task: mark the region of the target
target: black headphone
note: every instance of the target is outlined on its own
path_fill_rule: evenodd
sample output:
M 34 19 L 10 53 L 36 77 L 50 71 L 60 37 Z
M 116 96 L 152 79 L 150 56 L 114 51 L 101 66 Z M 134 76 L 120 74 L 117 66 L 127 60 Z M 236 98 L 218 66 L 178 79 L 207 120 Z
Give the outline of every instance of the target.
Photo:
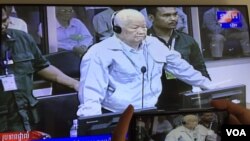
M 113 30 L 115 33 L 120 34 L 122 32 L 122 28 L 118 25 L 115 25 L 114 20 L 115 22 L 115 18 L 118 12 L 119 14 L 119 11 L 118 11 L 116 12 L 114 12 L 112 16 L 111 22 Z
M 187 123 L 183 120 L 182 123 L 184 125 Z

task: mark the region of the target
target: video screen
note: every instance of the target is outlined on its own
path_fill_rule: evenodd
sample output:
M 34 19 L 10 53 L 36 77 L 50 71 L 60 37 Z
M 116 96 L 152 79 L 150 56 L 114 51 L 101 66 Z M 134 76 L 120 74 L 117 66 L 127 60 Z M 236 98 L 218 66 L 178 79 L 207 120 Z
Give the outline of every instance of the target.
M 235 103 L 246 106 L 247 93 L 249 89 L 249 83 L 247 78 L 250 55 L 249 36 L 249 18 L 247 5 L 237 5 L 219 6 L 215 5 L 197 6 L 170 6 L 116 5 L 48 5 L 44 4 L 6 5 L 0 4 L 5 10 L 2 14 L 2 31 L 1 37 L 0 102 L 0 138 L 9 137 L 9 133 L 19 133 L 20 130 L 26 136 L 26 124 L 32 127 L 29 137 L 59 139 L 69 139 L 77 137 L 82 137 L 96 135 L 101 135 L 100 138 L 110 139 L 112 131 L 118 121 L 120 115 L 128 105 L 132 104 L 137 112 L 162 110 L 171 112 L 186 109 L 210 107 L 209 102 L 214 99 L 227 99 Z M 44 66 L 39 64 L 41 60 L 35 60 L 38 55 L 39 59 L 44 58 L 65 74 L 81 83 L 78 91 L 61 83 L 48 80 L 41 76 L 33 67 L 38 67 L 40 71 Z M 130 14 L 138 17 L 135 25 L 122 23 L 118 18 L 124 16 L 119 12 L 125 9 L 129 9 L 137 12 Z M 211 80 L 216 87 L 212 89 L 200 88 L 191 85 L 192 83 L 196 85 L 202 76 L 206 77 L 206 81 Z M 172 56 L 179 56 L 185 61 L 178 67 L 166 50 L 176 52 Z M 191 80 L 192 74 L 185 74 L 185 69 L 191 69 L 193 68 L 201 73 L 193 73 L 198 77 Z M 132 48 L 134 42 L 130 44 L 127 40 L 141 41 L 136 48 Z M 155 45 L 155 48 L 144 52 L 143 47 Z M 77 123 L 78 129 L 71 135 L 72 126 Z M 9 112 L 13 112 L 17 121 L 9 117 Z M 164 64 L 166 60 L 162 55 L 169 55 L 168 62 Z M 35 55 L 29 51 L 35 51 L 34 47 L 38 50 Z M 23 39 L 19 39 L 18 35 L 24 35 Z M 164 51 L 156 50 L 164 46 Z M 189 64 L 193 67 L 184 68 Z M 153 54 L 146 54 L 150 50 Z M 8 84 L 16 83 L 16 85 L 6 85 Z M 124 29 L 125 24 L 129 29 Z M 163 70 L 164 67 L 171 71 Z M 16 121 L 18 126 L 13 126 Z M 23 118 L 27 120 L 23 124 Z M 139 21 L 142 17 L 143 22 Z M 21 50 L 22 54 L 17 53 Z
M 131 126 L 130 127 L 128 136 L 128 140 L 135 141 L 148 141 L 152 140 L 157 141 L 161 141 L 184 140 L 190 140 L 199 141 L 206 140 L 221 141 L 221 128 L 223 124 L 224 124 L 228 117 L 228 113 L 225 111 L 212 110 L 210 109 L 204 110 L 200 110 L 188 111 L 182 111 L 182 113 L 172 113 L 162 112 L 146 114 L 135 114 L 132 120 Z
M 241 28 L 242 26 L 242 20 L 241 13 L 239 11 L 235 10 L 230 10 L 226 11 L 218 11 L 217 14 L 218 23 L 220 23 L 222 28 Z

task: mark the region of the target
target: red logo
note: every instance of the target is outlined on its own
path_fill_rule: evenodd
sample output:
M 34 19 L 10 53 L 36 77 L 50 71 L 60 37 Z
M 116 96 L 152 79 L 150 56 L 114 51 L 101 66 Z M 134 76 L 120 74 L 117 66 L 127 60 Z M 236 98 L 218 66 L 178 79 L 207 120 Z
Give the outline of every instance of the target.
M 51 137 L 47 134 L 39 131 L 26 131 L 22 132 L 10 132 L 0 133 L 0 141 L 29 141 L 43 139 L 49 138 Z

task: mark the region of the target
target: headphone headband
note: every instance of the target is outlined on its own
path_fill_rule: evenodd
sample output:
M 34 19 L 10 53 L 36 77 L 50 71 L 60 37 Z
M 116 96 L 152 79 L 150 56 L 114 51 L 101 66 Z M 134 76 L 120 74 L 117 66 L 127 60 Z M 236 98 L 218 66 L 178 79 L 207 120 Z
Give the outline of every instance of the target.
M 112 28 L 115 33 L 120 34 L 122 32 L 122 28 L 118 25 L 115 25 L 115 18 L 118 12 L 119 14 L 119 11 L 118 11 L 117 11 L 113 13 L 111 20 Z

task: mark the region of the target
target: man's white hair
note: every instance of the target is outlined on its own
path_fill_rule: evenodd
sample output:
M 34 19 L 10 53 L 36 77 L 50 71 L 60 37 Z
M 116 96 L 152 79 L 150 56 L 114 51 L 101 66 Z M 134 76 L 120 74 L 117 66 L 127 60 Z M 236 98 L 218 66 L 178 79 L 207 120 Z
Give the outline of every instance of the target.
M 119 25 L 117 26 L 123 27 L 130 23 L 131 20 L 139 18 L 144 18 L 143 14 L 141 13 L 137 10 L 133 9 L 123 9 L 119 11 L 118 11 L 115 17 L 114 18 L 114 25 Z
M 198 121 L 198 116 L 197 115 L 189 114 L 190 115 L 185 115 L 183 118 L 184 123 L 185 122 L 189 122 L 190 120 L 194 120 L 194 119 Z

